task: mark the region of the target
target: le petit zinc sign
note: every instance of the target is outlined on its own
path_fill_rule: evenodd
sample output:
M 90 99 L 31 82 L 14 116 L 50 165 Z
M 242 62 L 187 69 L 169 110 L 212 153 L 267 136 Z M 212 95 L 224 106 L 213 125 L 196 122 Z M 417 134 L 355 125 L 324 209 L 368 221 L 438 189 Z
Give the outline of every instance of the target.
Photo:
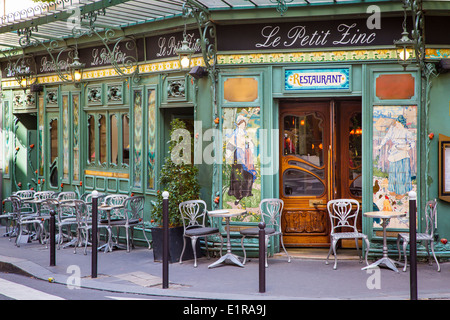
M 328 69 L 285 69 L 285 91 L 311 90 L 350 90 L 350 80 L 349 76 L 350 72 L 350 68 L 332 68 Z

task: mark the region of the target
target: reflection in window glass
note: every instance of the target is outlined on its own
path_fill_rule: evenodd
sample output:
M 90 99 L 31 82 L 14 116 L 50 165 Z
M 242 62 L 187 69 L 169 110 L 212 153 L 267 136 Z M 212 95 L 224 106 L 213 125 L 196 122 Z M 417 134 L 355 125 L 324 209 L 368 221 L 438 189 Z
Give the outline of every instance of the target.
M 283 172 L 283 191 L 285 196 L 319 196 L 323 194 L 325 190 L 324 184 L 316 177 L 311 174 L 304 171 L 293 169 L 289 169 Z
M 323 120 L 316 114 L 306 114 L 308 115 L 299 116 L 289 115 L 284 117 L 284 155 L 295 155 L 307 162 L 320 167 L 324 165 L 323 138 Z
M 349 180 L 352 181 L 350 188 L 350 191 L 354 197 L 362 197 L 362 180 L 361 178 L 362 170 L 362 122 L 361 113 L 355 113 L 350 120 L 349 129 Z
M 95 161 L 95 117 L 92 115 L 88 115 L 89 136 L 88 147 L 88 154 L 89 162 L 94 163 Z
M 50 134 L 51 146 L 50 155 L 51 163 L 53 163 L 57 157 L 58 155 L 58 121 L 59 120 L 55 119 L 50 122 Z
M 110 118 L 110 127 L 111 147 L 111 156 L 110 163 L 117 165 L 118 161 L 118 126 L 117 119 L 116 115 L 112 115 Z
M 122 152 L 123 158 L 122 163 L 125 164 L 129 165 L 129 150 L 130 146 L 129 137 L 129 119 L 128 115 L 123 115 L 122 118 Z
M 107 159 L 107 149 L 106 128 L 106 119 L 104 115 L 100 115 L 99 122 L 99 157 L 100 163 L 106 163 Z
M 50 123 L 50 157 L 51 161 L 50 170 L 50 186 L 55 187 L 59 186 L 58 185 L 58 168 L 57 164 L 58 154 L 58 121 L 57 119 L 53 119 Z

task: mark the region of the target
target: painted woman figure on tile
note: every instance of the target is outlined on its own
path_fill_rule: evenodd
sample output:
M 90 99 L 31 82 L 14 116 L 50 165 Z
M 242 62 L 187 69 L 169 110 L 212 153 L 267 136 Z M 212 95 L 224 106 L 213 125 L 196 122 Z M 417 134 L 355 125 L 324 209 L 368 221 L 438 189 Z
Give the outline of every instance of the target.
M 256 178 L 256 170 L 253 162 L 254 144 L 251 138 L 247 133 L 246 129 L 248 121 L 247 117 L 240 115 L 236 118 L 235 128 L 231 134 L 227 135 L 226 154 L 227 162 L 232 164 L 230 176 L 230 187 L 227 195 L 234 196 L 236 199 L 235 204 L 237 205 L 242 198 L 252 196 L 252 191 L 253 183 Z
M 406 120 L 401 114 L 390 127 L 384 138 L 379 145 L 379 149 L 383 148 L 389 140 L 392 142 L 392 146 L 389 151 L 388 162 L 389 160 L 389 172 L 388 191 L 399 199 L 408 192 L 412 190 L 410 155 L 409 151 L 415 148 L 416 141 L 415 136 L 407 129 Z

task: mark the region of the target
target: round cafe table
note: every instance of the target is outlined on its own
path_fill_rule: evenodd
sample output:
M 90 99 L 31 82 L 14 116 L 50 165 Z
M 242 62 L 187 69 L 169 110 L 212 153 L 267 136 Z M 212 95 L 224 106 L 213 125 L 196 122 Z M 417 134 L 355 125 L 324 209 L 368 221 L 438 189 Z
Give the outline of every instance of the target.
M 375 211 L 373 212 L 367 212 L 363 213 L 365 217 L 375 218 L 379 218 L 383 220 L 381 224 L 383 228 L 383 257 L 377 261 L 366 267 L 362 268 L 362 270 L 366 270 L 366 269 L 375 267 L 381 264 L 383 264 L 394 271 L 399 272 L 395 265 L 396 264 L 403 265 L 403 263 L 393 260 L 388 257 L 387 238 L 386 234 L 386 230 L 389 219 L 393 218 L 397 218 L 401 217 L 406 216 L 406 213 L 390 211 Z
M 220 258 L 220 259 L 208 266 L 208 268 L 213 268 L 228 260 L 233 263 L 241 267 L 245 267 L 240 261 L 237 256 L 233 254 L 231 249 L 230 234 L 230 218 L 241 215 L 246 213 L 246 210 L 238 209 L 225 209 L 223 210 L 208 211 L 208 216 L 214 217 L 225 218 L 226 222 L 227 242 L 227 253 Z

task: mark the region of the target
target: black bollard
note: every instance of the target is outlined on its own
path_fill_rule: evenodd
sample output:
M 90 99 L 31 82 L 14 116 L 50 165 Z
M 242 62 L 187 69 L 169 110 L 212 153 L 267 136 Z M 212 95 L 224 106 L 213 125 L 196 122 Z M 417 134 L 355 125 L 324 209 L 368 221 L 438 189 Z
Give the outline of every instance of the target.
M 263 222 L 258 223 L 259 229 L 259 292 L 263 294 L 266 290 L 265 263 L 266 256 L 265 247 L 265 223 Z
M 98 266 L 97 268 L 98 260 L 98 205 L 98 194 L 95 190 L 93 193 L 92 200 L 92 241 L 91 264 L 91 278 L 97 278 L 97 272 Z
M 410 300 L 417 300 L 418 297 L 417 292 L 417 251 L 416 242 L 417 244 L 416 237 L 416 192 L 410 192 L 409 195 L 410 198 L 409 203 L 409 216 L 410 238 Z
M 168 215 L 168 201 L 169 193 L 165 190 L 162 195 L 163 197 L 163 260 L 162 281 L 163 279 L 162 286 L 163 289 L 167 289 L 169 286 L 169 237 L 168 230 L 169 226 Z
M 56 250 L 55 236 L 56 230 L 55 221 L 55 217 L 56 213 L 55 210 L 50 210 L 49 228 L 50 236 L 50 266 L 55 266 L 56 264 Z

